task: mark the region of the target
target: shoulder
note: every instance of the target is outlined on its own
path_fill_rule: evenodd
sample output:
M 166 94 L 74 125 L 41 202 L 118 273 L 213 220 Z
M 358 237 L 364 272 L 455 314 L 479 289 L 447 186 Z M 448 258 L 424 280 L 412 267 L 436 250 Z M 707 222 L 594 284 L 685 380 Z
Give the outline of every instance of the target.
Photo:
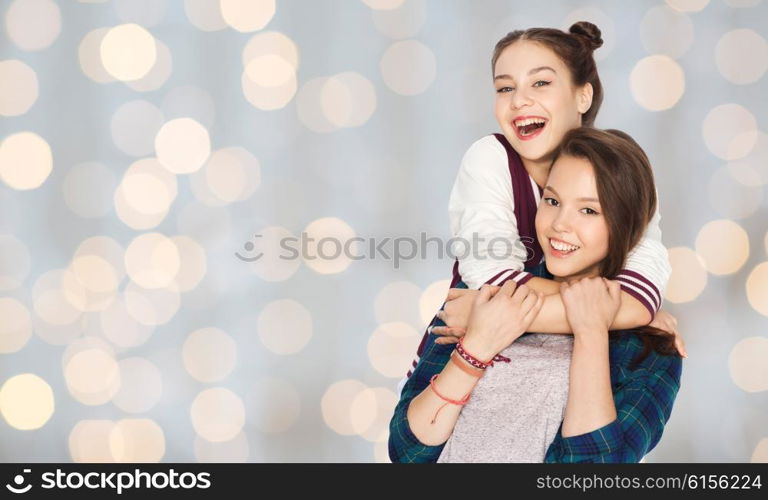
M 493 134 L 489 134 L 477 140 L 471 144 L 465 153 L 463 161 L 468 166 L 473 166 L 487 164 L 500 165 L 506 168 L 507 164 L 507 156 L 505 148 Z
M 639 334 L 631 330 L 611 333 L 616 337 L 611 340 L 611 363 L 622 379 L 644 377 L 657 380 L 665 379 L 679 382 L 682 368 L 682 359 L 676 355 L 661 355 L 652 349 L 638 366 L 633 366 L 633 361 L 644 352 L 645 345 Z
M 495 190 L 500 189 L 511 192 L 506 195 L 512 194 L 510 188 L 511 176 L 509 172 L 507 154 L 505 148 L 494 135 L 490 134 L 479 139 L 469 146 L 462 159 L 457 179 L 458 187 L 467 189 L 472 186 L 479 185 Z

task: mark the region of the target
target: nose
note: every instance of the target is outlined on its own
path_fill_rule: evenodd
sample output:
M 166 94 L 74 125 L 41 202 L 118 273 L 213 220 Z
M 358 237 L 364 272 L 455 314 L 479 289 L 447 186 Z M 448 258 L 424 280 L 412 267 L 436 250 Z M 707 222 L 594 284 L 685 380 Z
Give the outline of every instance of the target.
M 568 211 L 559 208 L 555 217 L 552 222 L 552 229 L 556 232 L 561 233 L 565 233 L 570 232 L 571 228 L 571 219 Z
M 513 94 L 511 101 L 511 106 L 515 109 L 519 109 L 524 106 L 527 106 L 532 104 L 530 97 L 527 92 L 525 88 L 517 88 Z

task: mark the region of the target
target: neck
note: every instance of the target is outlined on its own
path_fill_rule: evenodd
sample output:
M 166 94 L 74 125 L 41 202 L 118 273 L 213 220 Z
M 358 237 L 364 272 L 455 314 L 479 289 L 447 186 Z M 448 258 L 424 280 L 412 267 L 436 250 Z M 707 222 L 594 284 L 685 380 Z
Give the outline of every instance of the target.
M 552 163 L 550 158 L 535 160 L 531 160 L 521 157 L 521 160 L 525 169 L 538 185 L 543 188 L 548 177 Z

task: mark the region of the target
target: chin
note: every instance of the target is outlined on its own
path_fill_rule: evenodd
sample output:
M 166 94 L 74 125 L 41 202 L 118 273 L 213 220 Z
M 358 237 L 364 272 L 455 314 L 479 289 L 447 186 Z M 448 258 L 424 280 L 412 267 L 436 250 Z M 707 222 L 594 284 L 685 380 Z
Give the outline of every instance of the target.
M 584 267 L 554 260 L 553 261 L 547 260 L 546 265 L 547 269 L 554 277 L 565 278 L 579 274 L 584 271 Z
M 559 263 L 555 262 L 546 261 L 546 267 L 549 273 L 556 277 L 563 277 L 568 275 L 570 270 L 565 268 L 569 266 L 563 266 Z
M 531 147 L 526 144 L 523 144 L 518 151 L 517 147 L 516 150 L 521 157 L 533 162 L 540 162 L 546 159 L 551 156 L 551 151 L 549 148 L 541 147 Z
M 546 138 L 540 137 L 531 142 L 521 141 L 515 136 L 513 136 L 512 140 L 508 139 L 513 146 L 516 152 L 523 158 L 530 161 L 537 162 L 544 160 L 551 155 L 554 149 L 549 147 L 549 143 Z

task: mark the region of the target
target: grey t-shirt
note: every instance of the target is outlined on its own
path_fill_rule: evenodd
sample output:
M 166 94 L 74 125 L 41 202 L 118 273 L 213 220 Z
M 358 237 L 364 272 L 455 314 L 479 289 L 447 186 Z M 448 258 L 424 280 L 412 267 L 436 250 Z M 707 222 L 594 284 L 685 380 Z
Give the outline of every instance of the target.
M 564 416 L 569 384 L 569 370 L 573 346 L 573 335 L 529 333 L 522 336 L 500 353 L 512 362 L 495 362 L 493 367 L 489 367 L 474 389 L 467 404 L 463 407 L 451 436 L 446 443 L 437 462 L 533 462 L 542 463 L 547 449 L 555 436 Z

